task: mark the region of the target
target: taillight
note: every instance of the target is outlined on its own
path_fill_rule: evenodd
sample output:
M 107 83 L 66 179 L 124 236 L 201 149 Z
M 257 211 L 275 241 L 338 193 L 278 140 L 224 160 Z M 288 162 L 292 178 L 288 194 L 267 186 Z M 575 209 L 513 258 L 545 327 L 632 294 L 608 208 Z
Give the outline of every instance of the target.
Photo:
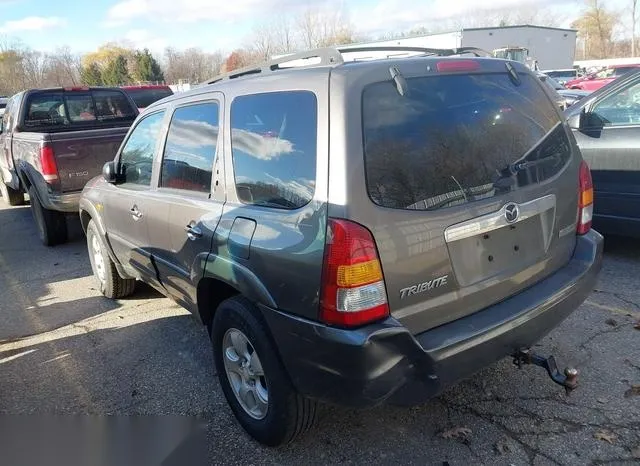
M 389 310 L 381 266 L 374 239 L 369 231 L 358 223 L 340 219 L 329 219 L 324 257 L 320 306 L 320 319 L 327 324 L 343 326 L 358 326 L 389 316 Z
M 57 181 L 58 179 L 58 171 L 54 154 L 53 148 L 49 146 L 45 145 L 40 148 L 40 158 L 41 172 L 46 182 Z
M 579 192 L 578 215 L 577 233 L 582 235 L 590 231 L 592 225 L 594 193 L 592 179 L 590 170 L 586 162 L 582 161 L 580 166 L 579 177 Z
M 436 68 L 438 72 L 457 72 L 476 71 L 480 69 L 480 65 L 479 62 L 472 60 L 466 60 L 445 60 L 441 61 L 436 64 Z

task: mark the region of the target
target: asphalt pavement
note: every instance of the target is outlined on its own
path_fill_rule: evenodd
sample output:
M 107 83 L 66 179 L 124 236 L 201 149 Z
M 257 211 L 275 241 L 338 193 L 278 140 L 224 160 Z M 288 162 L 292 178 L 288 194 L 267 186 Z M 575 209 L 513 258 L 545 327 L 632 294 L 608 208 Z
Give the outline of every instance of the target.
M 292 446 L 276 449 L 264 448 L 248 438 L 236 423 L 216 381 L 208 335 L 187 311 L 143 285 L 132 298 L 112 302 L 100 296 L 92 276 L 84 237 L 76 217 L 69 218 L 70 242 L 52 249 L 40 245 L 28 206 L 8 208 L 0 199 L 0 414 L 182 415 L 195 416 L 206 423 L 207 462 L 211 464 L 422 464 L 452 465 L 640 464 L 640 331 L 633 326 L 640 321 L 640 242 L 607 237 L 604 267 L 597 287 L 584 305 L 534 349 L 543 355 L 554 354 L 560 366 L 571 365 L 580 369 L 580 387 L 568 397 L 540 368 L 530 366 L 517 370 L 508 358 L 484 370 L 426 404 L 412 409 L 392 407 L 359 410 L 325 407 L 319 427 Z

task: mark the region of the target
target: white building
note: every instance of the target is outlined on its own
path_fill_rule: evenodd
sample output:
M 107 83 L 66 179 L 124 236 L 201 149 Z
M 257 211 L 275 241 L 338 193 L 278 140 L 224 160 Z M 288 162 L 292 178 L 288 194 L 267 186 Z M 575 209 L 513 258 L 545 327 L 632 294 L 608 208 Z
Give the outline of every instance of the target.
M 577 31 L 572 29 L 565 29 L 528 25 L 488 28 L 470 28 L 457 31 L 406 38 L 348 45 L 342 48 L 346 49 L 367 46 L 406 46 L 447 49 L 465 47 L 476 47 L 490 52 L 495 49 L 511 46 L 526 47 L 529 51 L 529 56 L 537 60 L 541 69 L 553 69 L 572 68 L 575 56 Z M 344 58 L 350 60 L 362 60 L 384 56 L 390 57 L 394 55 L 387 52 L 354 52 Z

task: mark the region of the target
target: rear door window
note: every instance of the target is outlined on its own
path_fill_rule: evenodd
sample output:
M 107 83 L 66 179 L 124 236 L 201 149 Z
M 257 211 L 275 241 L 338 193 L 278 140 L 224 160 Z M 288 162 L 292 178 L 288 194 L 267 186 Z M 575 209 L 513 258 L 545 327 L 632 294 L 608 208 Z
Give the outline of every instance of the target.
M 175 109 L 169 128 L 163 157 L 160 187 L 179 189 L 206 193 L 210 193 L 213 164 L 216 151 L 219 131 L 218 124 L 219 105 L 213 102 L 191 105 Z
M 522 74 L 518 85 L 506 74 L 489 74 L 449 75 L 407 78 L 408 92 L 401 96 L 392 82 L 375 83 L 366 87 L 363 93 L 362 108 L 367 189 L 372 200 L 382 206 L 400 209 L 432 210 L 500 195 L 530 184 L 542 182 L 560 171 L 570 158 L 570 146 L 558 113 L 535 76 Z
M 315 94 L 307 91 L 287 91 L 243 96 L 235 98 L 231 106 L 232 150 L 236 188 L 239 200 L 244 203 L 278 208 L 293 209 L 304 206 L 313 198 L 315 187 L 317 132 L 317 106 Z

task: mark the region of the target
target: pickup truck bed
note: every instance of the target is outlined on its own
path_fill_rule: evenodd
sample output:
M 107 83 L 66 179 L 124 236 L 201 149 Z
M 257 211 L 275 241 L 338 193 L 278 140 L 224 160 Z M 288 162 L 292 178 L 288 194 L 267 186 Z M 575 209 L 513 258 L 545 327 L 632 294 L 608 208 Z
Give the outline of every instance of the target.
M 131 124 L 137 116 L 137 110 L 128 96 L 120 89 L 98 88 L 74 88 L 25 91 L 12 97 L 3 118 L 0 136 L 0 191 L 5 201 L 12 205 L 24 203 L 24 193 L 29 194 L 31 206 L 42 241 L 47 245 L 55 245 L 67 241 L 65 213 L 77 213 L 80 193 L 87 181 L 100 174 L 104 163 L 113 159 Z M 119 106 L 118 114 L 114 108 L 114 101 Z

